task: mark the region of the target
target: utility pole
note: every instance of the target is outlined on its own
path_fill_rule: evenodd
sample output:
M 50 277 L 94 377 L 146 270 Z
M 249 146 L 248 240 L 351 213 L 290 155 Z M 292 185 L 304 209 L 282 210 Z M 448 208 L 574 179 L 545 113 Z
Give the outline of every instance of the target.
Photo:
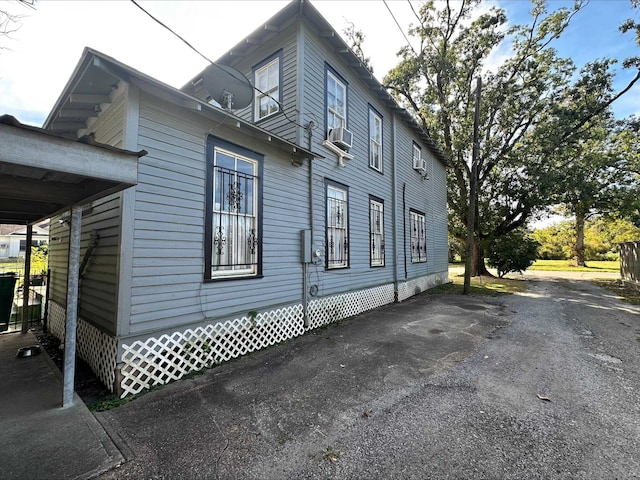
M 478 175 L 477 168 L 479 152 L 479 128 L 480 110 L 481 88 L 481 78 L 477 77 L 477 85 L 474 120 L 472 160 L 470 180 L 470 186 L 469 201 L 467 217 L 467 230 L 466 249 L 465 268 L 463 294 L 469 294 L 473 254 L 474 233 L 475 227 L 477 203 L 477 187 Z

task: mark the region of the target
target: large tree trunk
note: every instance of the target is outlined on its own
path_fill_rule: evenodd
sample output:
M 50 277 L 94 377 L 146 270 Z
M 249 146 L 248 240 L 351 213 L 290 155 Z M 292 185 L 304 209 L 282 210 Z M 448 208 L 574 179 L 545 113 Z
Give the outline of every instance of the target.
M 482 276 L 493 276 L 487 269 L 485 263 L 484 251 L 478 238 L 474 237 L 472 264 L 471 277 Z
M 586 216 L 584 212 L 581 208 L 577 208 L 576 211 L 575 230 L 576 234 L 576 241 L 574 247 L 573 265 L 576 266 L 586 267 L 585 256 L 584 234 L 585 220 Z

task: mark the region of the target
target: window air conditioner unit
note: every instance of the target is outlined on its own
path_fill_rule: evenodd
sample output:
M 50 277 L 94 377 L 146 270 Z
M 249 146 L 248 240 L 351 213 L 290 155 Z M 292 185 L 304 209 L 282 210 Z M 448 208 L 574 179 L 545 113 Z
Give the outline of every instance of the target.
M 341 148 L 346 149 L 351 148 L 352 144 L 352 138 L 353 136 L 351 132 L 345 128 L 342 127 L 329 130 L 328 140 Z
M 427 164 L 426 159 L 421 156 L 417 157 L 414 157 L 413 162 L 413 168 L 421 173 L 425 173 L 427 169 Z

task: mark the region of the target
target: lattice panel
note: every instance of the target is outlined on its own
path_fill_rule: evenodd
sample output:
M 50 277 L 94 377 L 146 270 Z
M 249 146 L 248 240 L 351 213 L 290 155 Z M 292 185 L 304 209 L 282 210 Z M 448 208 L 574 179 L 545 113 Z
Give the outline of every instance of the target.
M 301 304 L 256 314 L 255 318 L 245 317 L 165 335 L 135 341 L 129 345 L 123 345 L 122 368 L 122 397 L 140 392 L 153 386 L 180 379 L 189 372 L 199 370 L 293 338 L 304 333 L 303 308 Z M 309 303 L 310 324 L 308 330 L 394 302 L 394 286 L 390 284 L 361 291 L 315 300 Z
M 304 333 L 302 305 L 293 306 L 260 313 L 253 317 L 245 317 L 165 335 L 140 341 L 135 341 L 130 345 L 123 345 L 122 368 L 122 397 L 131 394 L 135 394 L 154 385 L 164 384 L 182 377 L 192 371 L 196 371 L 284 341 Z
M 76 354 L 90 366 L 96 375 L 111 392 L 115 384 L 116 363 L 117 355 L 117 340 L 93 326 L 82 318 L 78 318 L 76 337 Z M 54 302 L 50 302 L 49 309 L 49 329 L 52 334 L 64 342 L 66 326 L 66 309 Z
M 51 301 L 49 302 L 48 319 L 48 328 L 50 333 L 62 341 L 64 340 L 65 332 L 65 326 L 66 310 L 61 306 L 57 303 Z
M 394 302 L 394 289 L 392 284 L 389 284 L 373 288 L 314 300 L 309 303 L 309 326 L 307 330 L 315 329 L 321 326 L 329 324 L 390 303 Z
M 112 393 L 115 381 L 117 350 L 117 339 L 103 332 L 83 319 L 79 318 L 77 328 L 77 354 L 90 365 L 95 374 Z
M 398 301 L 403 301 L 415 295 L 448 281 L 448 272 L 442 272 L 435 274 L 429 275 L 404 282 L 399 283 L 398 290 Z

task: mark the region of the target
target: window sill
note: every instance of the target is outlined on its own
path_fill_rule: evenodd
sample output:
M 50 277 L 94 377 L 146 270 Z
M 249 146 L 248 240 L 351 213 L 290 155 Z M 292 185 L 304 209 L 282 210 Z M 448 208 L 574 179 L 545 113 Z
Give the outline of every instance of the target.
M 322 145 L 334 153 L 337 157 L 339 166 L 345 167 L 344 160 L 353 160 L 354 156 L 341 149 L 333 143 L 327 140 L 324 140 Z
M 242 276 L 238 275 L 239 276 L 216 277 L 212 278 L 208 278 L 203 279 L 203 283 L 213 283 L 226 281 L 249 280 L 258 279 L 262 279 L 264 275 L 246 275 Z

